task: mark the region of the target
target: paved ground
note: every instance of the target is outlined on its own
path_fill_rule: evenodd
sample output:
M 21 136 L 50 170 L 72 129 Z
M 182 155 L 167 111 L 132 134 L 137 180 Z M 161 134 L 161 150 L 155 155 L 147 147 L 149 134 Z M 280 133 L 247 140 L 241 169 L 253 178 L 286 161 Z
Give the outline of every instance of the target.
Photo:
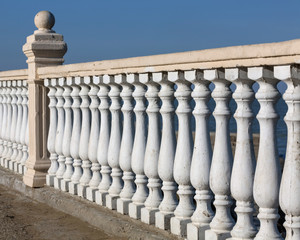
M 35 201 L 22 195 L 19 193 L 4 187 L 0 184 L 0 239 L 11 240 L 15 239 L 20 240 L 35 239 L 42 240 L 51 239 L 59 240 L 61 239 L 66 240 L 70 239 L 74 240 L 95 239 L 111 240 L 124 239 L 110 236 L 103 232 L 76 218 L 53 209 L 46 205 Z

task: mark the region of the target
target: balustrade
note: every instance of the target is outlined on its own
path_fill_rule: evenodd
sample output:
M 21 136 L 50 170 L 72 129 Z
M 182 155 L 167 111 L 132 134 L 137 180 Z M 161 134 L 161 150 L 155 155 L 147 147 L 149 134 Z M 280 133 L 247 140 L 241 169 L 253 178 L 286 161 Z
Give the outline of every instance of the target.
M 28 186 L 43 186 L 44 177 L 47 185 L 86 199 L 130 217 L 188 239 L 231 240 L 251 239 L 260 240 L 280 239 L 295 240 L 300 238 L 300 158 L 300 72 L 298 64 L 300 40 L 294 40 L 289 42 L 248 46 L 243 46 L 166 55 L 59 66 L 30 65 L 30 71 L 0 73 L 0 165 L 21 174 L 26 173 L 24 180 Z M 277 144 L 277 136 L 279 112 L 275 107 L 280 95 L 276 85 L 282 80 L 288 86 L 282 98 L 289 105 L 285 120 L 287 127 L 287 144 L 282 177 Z M 254 153 L 253 138 L 254 122 L 257 118 L 259 125 L 259 148 L 257 160 Z M 279 203 L 285 217 L 285 232 L 278 230 Z M 233 145 L 230 138 L 232 129 L 229 121 L 232 116 L 237 126 L 236 141 Z M 252 102 L 256 99 L 260 107 L 256 117 Z M 213 145 L 209 136 L 215 126 L 215 139 Z M 237 108 L 233 113 L 230 101 L 235 101 Z M 214 110 L 210 110 L 211 99 L 216 103 Z M 49 102 L 49 114 L 42 106 Z M 65 43 L 59 40 L 62 45 L 60 49 L 65 53 Z M 30 62 L 37 63 L 41 58 L 35 58 Z M 56 63 L 61 62 L 63 58 L 55 58 Z M 49 157 L 44 146 L 46 140 Z M 45 88 L 49 89 L 47 101 Z M 254 87 L 255 83 L 260 87 L 257 91 Z M 30 57 L 32 53 L 24 47 Z M 259 213 L 256 219 L 256 205 Z M 259 228 L 253 221 L 259 221 Z

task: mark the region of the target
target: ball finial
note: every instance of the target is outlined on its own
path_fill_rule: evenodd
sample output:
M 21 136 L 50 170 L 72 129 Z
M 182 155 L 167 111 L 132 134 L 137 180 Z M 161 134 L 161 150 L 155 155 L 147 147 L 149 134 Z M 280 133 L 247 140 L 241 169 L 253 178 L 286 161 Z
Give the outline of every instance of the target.
M 41 11 L 37 13 L 34 19 L 34 22 L 37 28 L 41 31 L 51 31 L 51 30 L 55 23 L 55 18 L 53 14 L 51 12 L 47 11 Z

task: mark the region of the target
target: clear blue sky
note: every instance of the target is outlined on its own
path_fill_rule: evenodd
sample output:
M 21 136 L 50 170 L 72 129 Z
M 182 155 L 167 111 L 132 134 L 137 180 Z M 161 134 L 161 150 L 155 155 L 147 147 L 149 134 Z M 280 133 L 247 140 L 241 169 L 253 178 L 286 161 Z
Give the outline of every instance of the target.
M 49 10 L 55 15 L 56 21 L 54 29 L 57 33 L 63 34 L 68 45 L 68 51 L 65 57 L 65 64 L 92 61 L 176 52 L 228 46 L 260 43 L 281 41 L 300 38 L 300 0 L 285 1 L 273 0 L 254 0 L 250 1 L 234 0 L 230 1 L 172 0 L 87 0 L 83 1 L 55 0 L 19 0 L 1 1 L 0 10 L 0 70 L 26 68 L 26 59 L 22 52 L 22 46 L 26 41 L 26 37 L 31 34 L 35 29 L 33 21 L 35 14 L 41 10 Z

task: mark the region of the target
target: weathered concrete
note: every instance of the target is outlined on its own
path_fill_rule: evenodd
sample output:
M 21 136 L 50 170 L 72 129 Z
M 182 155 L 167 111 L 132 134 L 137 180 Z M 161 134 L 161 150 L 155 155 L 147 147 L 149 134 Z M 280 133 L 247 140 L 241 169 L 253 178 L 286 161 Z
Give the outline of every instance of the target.
M 152 239 L 159 240 L 170 239 L 174 240 L 179 238 L 165 231 L 160 230 L 156 228 L 132 219 L 129 217 L 107 209 L 83 199 L 57 190 L 46 186 L 42 188 L 30 188 L 23 183 L 20 175 L 17 175 L 5 169 L 0 168 L 0 184 L 17 191 L 37 201 L 45 204 L 58 210 L 71 215 L 85 221 L 91 225 L 104 231 L 108 234 L 114 234 L 118 233 L 118 237 L 121 237 L 129 239 Z

